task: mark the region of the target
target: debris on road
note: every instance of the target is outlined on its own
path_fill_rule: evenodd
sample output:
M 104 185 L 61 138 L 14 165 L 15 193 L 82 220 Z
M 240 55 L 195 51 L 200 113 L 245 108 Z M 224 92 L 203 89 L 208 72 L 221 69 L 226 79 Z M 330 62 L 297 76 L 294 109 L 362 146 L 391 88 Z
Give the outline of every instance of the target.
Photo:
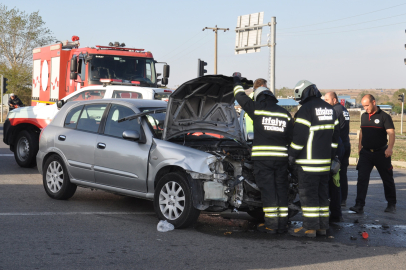
M 353 240 L 357 240 L 357 237 L 351 236 L 350 239 Z
M 165 220 L 161 220 L 161 222 L 160 220 L 157 226 L 157 230 L 160 232 L 167 232 L 173 230 L 174 230 L 174 225 L 170 223 Z
M 363 239 L 368 239 L 369 236 L 367 232 L 363 231 L 365 232 L 362 232 L 362 235 Z

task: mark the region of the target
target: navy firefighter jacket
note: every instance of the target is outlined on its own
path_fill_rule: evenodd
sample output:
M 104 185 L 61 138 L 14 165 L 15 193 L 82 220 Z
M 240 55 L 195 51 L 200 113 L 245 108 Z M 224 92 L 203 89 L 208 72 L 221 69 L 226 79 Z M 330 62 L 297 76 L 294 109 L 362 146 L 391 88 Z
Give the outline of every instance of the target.
M 293 119 L 288 111 L 276 104 L 278 100 L 273 96 L 263 94 L 259 96 L 259 100 L 254 101 L 246 95 L 242 85 L 235 85 L 234 90 L 234 95 L 237 101 L 245 112 L 246 112 L 253 121 L 254 129 L 254 138 L 252 150 L 252 160 L 287 160 L 288 156 L 288 147 L 292 137 L 293 125 Z
M 296 157 L 296 163 L 301 166 L 304 172 L 318 174 L 328 174 L 330 170 L 331 161 L 334 157 L 337 149 L 340 132 L 339 127 L 339 122 L 333 107 L 321 99 L 315 96 L 306 99 L 298 111 L 295 116 L 295 122 L 293 132 L 293 139 L 290 145 L 289 152 L 289 156 Z

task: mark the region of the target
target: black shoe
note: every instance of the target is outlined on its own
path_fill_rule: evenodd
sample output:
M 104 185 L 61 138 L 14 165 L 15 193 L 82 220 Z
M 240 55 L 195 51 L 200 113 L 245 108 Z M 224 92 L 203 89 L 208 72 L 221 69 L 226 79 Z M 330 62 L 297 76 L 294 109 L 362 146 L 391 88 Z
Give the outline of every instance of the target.
M 277 232 L 277 230 L 268 228 L 263 222 L 261 225 L 260 223 L 257 227 L 257 230 L 261 232 L 272 234 L 276 234 Z
M 357 204 L 354 206 L 349 208 L 350 210 L 355 212 L 359 214 L 360 214 L 364 213 L 363 208 L 364 207 L 358 204 Z
M 317 229 L 316 231 L 316 235 L 325 236 L 327 235 L 326 230 L 324 229 Z
M 331 223 L 344 222 L 344 220 L 342 216 L 336 217 L 334 217 L 330 216 L 329 221 L 329 223 Z
M 346 200 L 342 200 L 341 205 L 341 206 L 346 207 Z
M 396 205 L 394 204 L 388 204 L 387 208 L 383 211 L 386 212 L 388 212 L 394 214 L 396 213 Z

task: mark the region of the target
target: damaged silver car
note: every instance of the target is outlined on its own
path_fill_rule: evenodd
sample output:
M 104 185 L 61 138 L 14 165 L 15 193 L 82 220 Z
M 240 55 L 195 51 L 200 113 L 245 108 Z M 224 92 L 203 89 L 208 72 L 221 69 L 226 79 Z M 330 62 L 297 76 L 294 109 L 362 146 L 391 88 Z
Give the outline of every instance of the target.
M 125 195 L 153 200 L 156 213 L 161 220 L 167 220 L 178 228 L 182 228 L 192 225 L 197 219 L 201 211 L 223 211 L 230 208 L 245 211 L 256 218 L 263 218 L 261 196 L 253 175 L 253 163 L 250 159 L 251 146 L 244 138 L 240 126 L 238 116 L 234 108 L 233 82 L 231 77 L 221 76 L 206 76 L 184 83 L 171 95 L 168 102 L 144 100 L 102 100 L 66 103 L 53 121 L 41 132 L 39 151 L 37 157 L 38 168 L 43 177 L 43 183 L 46 193 L 54 199 L 67 199 L 73 196 L 77 186 L 94 188 Z M 248 87 L 250 82 L 243 81 Z

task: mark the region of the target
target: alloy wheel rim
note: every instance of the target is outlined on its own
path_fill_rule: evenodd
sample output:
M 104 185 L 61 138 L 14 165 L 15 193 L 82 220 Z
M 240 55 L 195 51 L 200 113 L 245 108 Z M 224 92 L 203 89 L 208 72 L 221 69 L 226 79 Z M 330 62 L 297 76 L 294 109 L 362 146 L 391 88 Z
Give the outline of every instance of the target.
M 177 182 L 171 181 L 164 185 L 161 189 L 159 196 L 159 204 L 161 212 L 164 216 L 166 218 L 170 220 L 174 220 L 180 217 L 184 210 L 185 206 L 185 194 L 183 189 Z
M 52 161 L 48 166 L 46 174 L 46 180 L 48 188 L 51 192 L 56 193 L 60 191 L 62 187 L 64 179 L 63 176 L 64 175 L 63 168 L 60 163 L 56 161 Z
M 25 137 L 21 137 L 18 142 L 17 147 L 17 154 L 19 159 L 23 161 L 27 160 L 29 153 L 29 143 L 27 138 Z

